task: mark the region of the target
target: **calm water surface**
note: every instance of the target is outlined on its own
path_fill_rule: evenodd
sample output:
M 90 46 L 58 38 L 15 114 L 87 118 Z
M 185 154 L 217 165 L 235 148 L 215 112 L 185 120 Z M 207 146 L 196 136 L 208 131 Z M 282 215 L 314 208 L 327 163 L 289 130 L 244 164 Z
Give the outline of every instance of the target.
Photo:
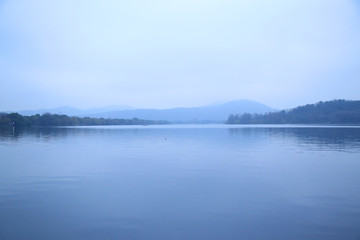
M 26 130 L 0 129 L 0 239 L 10 240 L 23 239 L 110 239 L 157 239 L 200 239 L 238 240 L 257 239 L 353 239 L 360 240 L 360 127 L 282 126 L 169 125 L 164 126 L 49 128 Z

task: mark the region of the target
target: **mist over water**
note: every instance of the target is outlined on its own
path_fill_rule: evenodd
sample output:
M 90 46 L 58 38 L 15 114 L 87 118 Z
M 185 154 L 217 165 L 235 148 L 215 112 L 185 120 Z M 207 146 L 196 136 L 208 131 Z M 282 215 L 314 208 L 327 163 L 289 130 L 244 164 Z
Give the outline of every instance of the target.
M 360 127 L 289 126 L 167 125 L 163 126 L 74 127 L 62 128 L 45 128 L 25 130 L 0 129 L 0 239 L 360 239 L 360 209 Z

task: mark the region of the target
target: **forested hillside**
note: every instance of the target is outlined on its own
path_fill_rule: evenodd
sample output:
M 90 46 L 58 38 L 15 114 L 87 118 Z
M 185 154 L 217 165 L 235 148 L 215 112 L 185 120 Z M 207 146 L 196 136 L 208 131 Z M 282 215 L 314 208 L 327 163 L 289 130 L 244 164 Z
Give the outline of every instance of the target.
M 360 101 L 332 100 L 334 101 L 320 102 L 313 104 L 309 104 L 304 106 L 300 106 L 293 109 L 276 112 L 272 112 L 264 114 L 250 114 L 246 113 L 241 115 L 230 115 L 226 123 L 229 124 L 360 124 Z

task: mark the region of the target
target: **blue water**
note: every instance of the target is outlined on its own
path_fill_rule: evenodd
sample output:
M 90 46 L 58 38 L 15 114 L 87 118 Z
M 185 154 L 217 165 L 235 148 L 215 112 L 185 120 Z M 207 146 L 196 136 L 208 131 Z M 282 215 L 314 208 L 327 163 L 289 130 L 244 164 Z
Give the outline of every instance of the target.
M 236 240 L 259 239 L 342 239 L 360 240 L 360 127 L 290 126 L 170 125 L 166 126 L 96 127 L 50 128 L 24 130 L 14 129 L 0 129 L 0 239 L 10 240 L 23 239 L 147 239 L 208 239 L 232 239 Z

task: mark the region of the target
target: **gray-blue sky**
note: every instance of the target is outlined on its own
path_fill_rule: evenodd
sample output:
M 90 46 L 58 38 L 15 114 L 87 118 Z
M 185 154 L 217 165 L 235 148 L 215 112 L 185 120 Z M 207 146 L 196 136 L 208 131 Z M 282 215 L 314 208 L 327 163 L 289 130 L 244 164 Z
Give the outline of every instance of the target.
M 195 106 L 244 98 L 259 101 L 276 108 L 287 108 L 302 104 L 338 98 L 360 99 L 360 3 L 355 0 L 274 0 L 270 1 L 238 0 L 173 0 L 92 1 L 2 0 L 0 4 L 0 110 L 15 110 L 62 106 L 66 105 L 82 108 L 110 105 L 131 105 L 137 107 L 147 107 L 164 108 L 180 106 Z

